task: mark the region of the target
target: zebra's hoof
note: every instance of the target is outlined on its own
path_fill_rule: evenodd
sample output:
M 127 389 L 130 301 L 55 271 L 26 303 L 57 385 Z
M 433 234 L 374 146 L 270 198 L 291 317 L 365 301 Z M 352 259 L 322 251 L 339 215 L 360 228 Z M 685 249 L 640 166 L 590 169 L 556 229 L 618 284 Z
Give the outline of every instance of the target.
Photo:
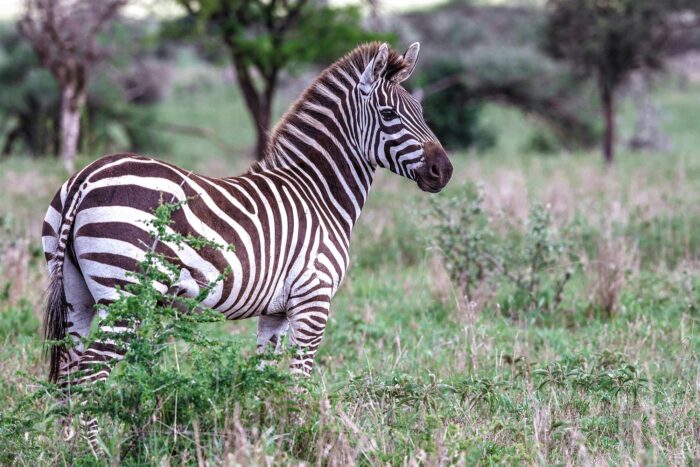
M 68 441 L 72 440 L 75 436 L 76 432 L 72 425 L 68 424 L 68 425 L 64 426 L 62 430 L 63 433 L 62 433 L 64 441 Z

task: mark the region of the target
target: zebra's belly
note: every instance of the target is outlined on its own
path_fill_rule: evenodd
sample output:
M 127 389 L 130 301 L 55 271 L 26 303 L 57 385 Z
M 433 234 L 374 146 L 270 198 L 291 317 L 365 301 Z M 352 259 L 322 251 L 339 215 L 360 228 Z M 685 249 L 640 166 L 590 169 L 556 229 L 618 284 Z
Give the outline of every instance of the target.
M 188 298 L 197 298 L 207 287 L 210 291 L 201 303 L 200 308 L 210 308 L 224 313 L 227 319 L 240 319 L 267 314 L 279 313 L 285 311 L 287 296 L 284 274 L 278 274 L 267 281 L 249 282 L 231 277 L 227 280 L 220 280 L 221 276 L 215 269 L 204 275 L 200 269 L 185 267 L 180 268 L 179 276 L 170 285 L 159 283 L 153 284 L 161 293 Z M 87 246 L 84 240 L 79 242 L 78 251 L 80 267 L 82 271 L 87 285 L 96 302 L 107 303 L 118 299 L 121 293 L 115 285 L 125 285 L 124 281 L 133 282 L 132 268 L 125 269 L 119 260 L 129 247 L 122 243 L 101 241 L 99 245 Z M 145 253 L 134 250 L 129 252 L 130 256 L 140 259 Z M 84 251 L 100 250 L 99 257 Z
M 244 290 L 237 286 L 248 282 L 229 280 L 233 287 L 226 287 L 224 281 L 216 280 L 221 278 L 216 276 L 209 277 L 204 281 L 195 279 L 189 269 L 183 268 L 180 272 L 180 276 L 167 293 L 192 298 L 199 296 L 205 284 L 214 285 L 200 305 L 204 308 L 211 308 L 221 312 L 229 319 L 236 320 L 266 314 L 275 314 L 285 311 L 288 296 L 284 274 L 278 273 L 269 278 L 265 281 L 265 274 L 259 277 L 263 279 Z

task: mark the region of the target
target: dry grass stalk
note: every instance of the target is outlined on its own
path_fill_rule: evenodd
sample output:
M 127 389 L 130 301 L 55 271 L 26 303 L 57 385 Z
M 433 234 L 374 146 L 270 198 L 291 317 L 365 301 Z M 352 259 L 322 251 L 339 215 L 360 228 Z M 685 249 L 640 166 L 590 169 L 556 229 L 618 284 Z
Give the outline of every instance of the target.
M 606 316 L 610 316 L 616 311 L 619 304 L 620 295 L 628 272 L 634 269 L 636 262 L 636 254 L 625 239 L 615 238 L 609 232 L 599 241 L 597 256 L 587 267 L 587 274 L 590 302 L 593 308 L 602 311 Z
M 484 283 L 476 284 L 472 287 L 473 292 L 471 297 L 462 294 L 459 289 L 454 286 L 446 269 L 444 263 L 444 259 L 441 254 L 436 254 L 429 259 L 428 266 L 428 285 L 432 296 L 444 306 L 447 308 L 451 308 L 457 313 L 456 320 L 470 325 L 474 323 L 483 310 L 486 299 Z
M 443 305 L 448 306 L 454 303 L 454 287 L 444 265 L 443 259 L 440 254 L 433 254 L 428 261 L 428 286 L 431 293 L 432 297 Z
M 202 448 L 200 440 L 200 434 L 199 419 L 195 418 L 193 422 L 194 435 L 195 447 L 197 461 L 198 467 L 205 467 L 204 458 L 202 452 Z
M 232 417 L 228 425 L 224 442 L 225 462 L 226 465 L 248 465 L 250 456 L 250 443 L 246 432 L 241 421 L 241 408 L 239 404 L 236 404 Z
M 530 209 L 530 205 L 528 199 L 528 191 L 525 176 L 521 171 L 514 169 L 503 169 L 496 172 L 488 183 L 485 183 L 484 195 L 484 207 L 487 212 L 492 213 L 497 217 L 503 216 L 511 221 L 524 223 L 527 220 Z
M 35 291 L 36 287 L 36 280 L 35 275 L 30 268 L 31 259 L 29 239 L 20 237 L 15 239 L 0 238 L 0 278 L 0 298 L 5 294 L 10 306 L 16 304 L 21 298 L 31 295 L 30 291 Z

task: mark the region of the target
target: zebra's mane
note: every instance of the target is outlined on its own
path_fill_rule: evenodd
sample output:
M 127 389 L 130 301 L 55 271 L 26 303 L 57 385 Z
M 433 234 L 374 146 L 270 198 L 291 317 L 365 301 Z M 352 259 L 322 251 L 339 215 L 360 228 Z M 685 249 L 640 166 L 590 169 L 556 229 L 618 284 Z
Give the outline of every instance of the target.
M 378 42 L 371 42 L 359 46 L 323 71 L 305 90 L 298 99 L 294 102 L 276 125 L 271 132 L 265 156 L 262 161 L 254 163 L 250 168 L 248 172 L 255 172 L 276 167 L 278 163 L 274 149 L 280 137 L 284 135 L 287 124 L 300 114 L 308 103 L 318 103 L 323 104 L 328 99 L 323 97 L 324 93 L 320 88 L 337 88 L 337 82 L 347 83 L 347 76 L 351 77 L 355 84 L 359 79 L 365 68 L 376 55 L 382 43 Z M 386 67 L 382 76 L 389 81 L 400 72 L 406 69 L 410 65 L 404 61 L 403 55 L 390 48 Z

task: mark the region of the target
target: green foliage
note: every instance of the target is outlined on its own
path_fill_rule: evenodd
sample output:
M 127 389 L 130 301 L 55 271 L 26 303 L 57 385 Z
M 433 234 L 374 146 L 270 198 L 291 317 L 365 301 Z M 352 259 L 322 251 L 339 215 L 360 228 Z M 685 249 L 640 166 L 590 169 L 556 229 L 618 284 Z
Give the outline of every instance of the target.
M 462 82 L 458 82 L 444 91 L 432 93 L 425 97 L 422 102 L 423 111 L 428 124 L 440 141 L 446 148 L 455 150 L 473 147 L 479 150 L 483 150 L 493 145 L 494 141 L 494 135 L 484 128 L 479 118 L 482 104 L 473 101 L 470 89 Z M 459 63 L 451 62 L 443 62 L 434 65 L 425 72 L 421 79 L 429 85 L 440 80 L 448 80 L 464 72 Z
M 523 233 L 520 226 L 510 223 L 503 224 L 501 232 L 497 231 L 484 209 L 482 192 L 472 184 L 466 184 L 456 196 L 432 203 L 435 235 L 431 237 L 435 246 L 441 253 L 448 272 L 455 285 L 471 300 L 478 289 L 484 294 L 484 286 L 498 297 L 501 311 L 513 317 L 519 316 L 522 312 L 551 314 L 561 305 L 565 288 L 574 271 L 569 264 L 578 261 L 568 244 L 554 228 L 549 210 L 537 203 L 531 210 Z
M 541 9 L 516 6 L 474 6 L 467 2 L 454 1 L 443 4 L 433 9 L 406 15 L 401 30 L 406 30 L 406 37 L 421 39 L 421 70 L 427 78 L 420 84 L 425 94 L 426 115 L 439 127 L 443 127 L 441 137 L 451 139 L 450 134 L 457 135 L 458 140 L 449 142 L 454 147 L 464 147 L 472 141 L 488 146 L 492 138 L 488 131 L 493 131 L 483 117 L 479 118 L 481 107 L 485 102 L 508 106 L 538 120 L 547 131 L 554 134 L 549 140 L 559 147 L 572 148 L 589 147 L 597 141 L 597 118 L 591 105 L 589 83 L 573 75 L 567 64 L 552 59 L 540 48 L 544 16 Z M 499 135 L 513 131 L 509 128 L 498 128 Z
M 156 113 L 153 108 L 145 105 L 139 105 L 126 101 L 122 90 L 115 86 L 111 80 L 104 77 L 99 77 L 90 84 L 88 95 L 87 116 L 86 121 L 82 128 L 82 146 L 84 152 L 93 153 L 107 153 L 119 150 L 127 150 L 137 152 L 161 151 L 169 147 L 168 142 L 153 129 L 156 123 Z
M 12 27 L 0 27 L 0 114 L 0 154 L 27 153 L 37 156 L 57 153 L 60 138 L 59 123 L 60 91 L 51 74 L 40 66 L 32 49 Z M 116 83 L 116 79 L 103 71 L 92 77 L 88 89 L 88 100 L 81 131 L 81 151 L 88 153 L 101 153 L 128 149 L 133 151 L 162 149 L 165 145 L 163 140 L 151 130 L 155 116 L 154 109 L 129 102 L 122 88 Z M 133 44 L 134 38 L 115 35 L 112 42 L 117 45 L 122 45 L 128 41 Z
M 648 381 L 637 366 L 626 361 L 626 356 L 605 351 L 588 361 L 580 357 L 568 357 L 533 370 L 533 375 L 539 380 L 538 389 L 542 389 L 548 386 L 558 389 L 567 388 L 596 394 L 602 401 L 610 402 L 620 397 L 629 397 L 636 402 L 640 392 L 647 390 Z
M 614 89 L 626 78 L 631 71 L 642 67 L 657 68 L 661 66 L 664 54 L 663 44 L 670 30 L 668 14 L 678 11 L 680 5 L 675 1 L 660 2 L 653 0 L 548 0 L 550 14 L 547 30 L 547 46 L 556 56 L 568 59 L 582 71 L 595 77 L 603 85 Z
M 310 1 L 275 2 L 230 0 L 174 0 L 185 8 L 193 18 L 169 24 L 165 31 L 166 37 L 188 35 L 195 39 L 217 37 L 220 44 L 225 45 L 235 60 L 240 61 L 243 67 L 252 66 L 265 77 L 275 74 L 281 70 L 307 63 L 317 63 L 326 64 L 333 61 L 356 45 L 381 36 L 368 33 L 361 26 L 362 19 L 360 10 L 357 6 L 332 7 L 322 2 Z
M 472 296 L 473 292 L 480 282 L 484 280 L 492 264 L 490 250 L 495 240 L 495 234 L 490 227 L 490 222 L 483 208 L 483 192 L 473 184 L 465 184 L 459 194 L 440 201 L 435 201 L 430 205 L 434 211 L 435 234 L 432 238 L 434 242 L 434 246 L 438 248 L 445 260 L 447 270 L 452 280 L 468 297 Z
M 554 312 L 561 303 L 564 288 L 574 272 L 566 263 L 570 259 L 566 241 L 557 233 L 553 226 L 550 210 L 536 203 L 530 212 L 524 237 L 520 239 L 516 233 L 508 236 L 512 240 L 506 243 L 495 261 L 496 268 L 509 278 L 516 290 L 503 301 L 503 310 L 516 314 L 521 310 Z
M 541 131 L 536 131 L 528 141 L 524 148 L 526 150 L 533 153 L 543 154 L 543 155 L 556 153 L 562 145 L 560 140 L 553 133 L 539 130 Z
M 0 90 L 0 136 L 3 142 L 0 153 L 5 154 L 10 152 L 16 142 L 22 141 L 25 146 L 24 150 L 37 155 L 53 152 L 57 129 L 57 113 L 59 102 L 59 89 L 49 72 L 38 66 L 36 58 L 30 46 L 24 42 L 20 35 L 8 27 L 2 27 L 0 31 Z

